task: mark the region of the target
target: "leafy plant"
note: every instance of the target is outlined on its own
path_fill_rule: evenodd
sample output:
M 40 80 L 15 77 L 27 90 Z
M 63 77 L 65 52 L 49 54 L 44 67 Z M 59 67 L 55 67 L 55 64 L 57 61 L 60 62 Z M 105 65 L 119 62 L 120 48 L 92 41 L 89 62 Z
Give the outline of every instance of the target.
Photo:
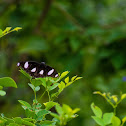
M 17 31 L 23 28 L 19 27 L 17 27 L 11 30 L 12 27 L 6 27 L 6 28 L 3 32 L 1 28 L 0 30 L 0 38 L 14 31 Z
M 22 73 L 29 79 L 30 83 L 27 84 L 30 86 L 34 93 L 35 98 L 33 101 L 32 105 L 31 105 L 27 102 L 22 100 L 18 100 L 25 112 L 26 116 L 26 118 L 16 117 L 11 119 L 7 118 L 3 115 L 1 115 L 0 122 L 1 125 L 5 126 L 13 126 L 11 125 L 20 126 L 20 125 L 22 126 L 26 125 L 31 126 L 58 126 L 56 125 L 62 126 L 67 124 L 67 122 L 76 117 L 77 117 L 77 115 L 76 113 L 81 109 L 77 108 L 76 107 L 73 111 L 68 105 L 64 104 L 63 104 L 62 108 L 59 104 L 60 103 L 54 102 L 54 101 L 64 89 L 70 85 L 74 82 L 82 78 L 83 77 L 79 77 L 75 76 L 70 79 L 71 78 L 65 76 L 70 72 L 66 71 L 64 72 L 57 78 L 48 77 L 42 78 L 33 78 L 27 73 L 22 69 L 19 71 Z M 48 102 L 42 104 L 38 102 L 42 99 L 42 98 L 45 93 L 47 93 L 49 100 L 48 98 Z M 42 90 L 41 89 L 41 88 L 45 88 L 45 90 L 39 98 L 37 96 L 37 92 Z M 52 112 L 49 110 L 53 107 L 55 107 L 57 113 Z M 52 118 L 53 119 L 49 120 L 45 117 L 48 115 L 52 116 Z M 53 93 L 50 91 L 54 90 L 55 88 L 55 92 Z M 63 82 L 63 78 L 65 78 L 64 80 Z M 6 80 L 8 79 L 6 78 L 5 78 Z M 41 106 L 45 105 L 44 106 L 44 107 Z M 11 84 L 10 85 L 11 87 Z
M 126 115 L 122 120 L 122 122 L 119 117 L 116 116 L 116 111 L 117 107 L 122 100 L 126 98 L 126 94 L 122 94 L 120 98 L 120 99 L 115 95 L 110 95 L 110 93 L 101 93 L 100 91 L 96 91 L 95 93 L 94 91 L 94 94 L 98 94 L 105 98 L 108 103 L 113 107 L 114 111 L 115 112 L 105 113 L 103 114 L 102 110 L 97 106 L 96 107 L 94 103 L 91 104 L 91 108 L 95 115 L 96 116 L 92 116 L 92 117 L 98 125 L 103 126 L 109 126 L 107 125 L 112 126 L 123 126 L 126 121 Z

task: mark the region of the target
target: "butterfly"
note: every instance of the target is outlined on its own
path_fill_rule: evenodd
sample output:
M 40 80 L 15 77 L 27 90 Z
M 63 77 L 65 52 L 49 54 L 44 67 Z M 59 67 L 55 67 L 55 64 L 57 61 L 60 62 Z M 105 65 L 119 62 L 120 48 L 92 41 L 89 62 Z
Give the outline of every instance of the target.
M 23 70 L 24 70 L 33 77 L 38 78 L 39 77 L 43 77 L 41 78 L 46 77 L 51 77 L 55 78 L 59 76 L 56 70 L 53 68 L 45 64 L 45 62 L 37 63 L 39 62 L 31 61 L 27 61 L 25 62 L 19 62 L 18 61 L 17 66 L 23 68 Z

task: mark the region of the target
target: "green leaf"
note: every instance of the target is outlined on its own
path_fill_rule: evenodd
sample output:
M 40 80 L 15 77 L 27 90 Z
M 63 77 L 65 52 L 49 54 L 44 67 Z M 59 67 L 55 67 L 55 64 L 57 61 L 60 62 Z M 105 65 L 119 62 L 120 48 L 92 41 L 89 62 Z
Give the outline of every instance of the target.
M 121 100 L 125 99 L 126 98 L 126 94 L 122 94 L 121 96 Z
M 22 121 L 21 117 L 16 117 L 12 119 L 16 122 L 14 123 L 21 124 L 22 124 Z
M 114 115 L 114 113 L 105 113 L 103 116 L 103 120 L 105 125 L 107 125 L 111 123 L 112 119 L 112 118 Z
M 78 77 L 74 80 L 78 80 L 84 78 L 82 77 Z
M 68 83 L 69 81 L 69 77 L 65 78 L 65 83 Z
M 27 102 L 22 100 L 18 100 L 22 105 L 28 107 L 26 108 L 31 108 L 31 105 Z
M 35 86 L 32 84 L 28 83 L 28 85 L 32 88 L 33 92 L 35 90 Z
M 101 126 L 105 126 L 103 119 L 95 116 L 92 116 L 92 117 L 95 121 L 95 122 Z
M 44 120 L 46 121 L 42 121 L 39 123 L 43 125 L 41 126 L 53 126 L 50 124 L 54 123 L 54 121 Z
M 46 86 L 46 78 L 36 78 L 36 80 L 40 80 L 41 82 L 41 86 L 42 84 L 45 88 Z
M 10 31 L 12 27 L 6 27 L 6 28 L 3 32 L 4 35 L 5 33 Z
M 57 104 L 56 102 L 51 102 L 53 101 L 49 102 L 43 103 L 44 104 L 46 108 L 44 109 L 49 110 L 53 107 L 53 106 Z
M 0 78 L 0 86 L 7 87 L 13 87 L 17 88 L 17 86 L 15 82 L 12 78 L 8 77 L 2 77 L 4 78 Z
M 94 105 L 96 104 L 92 103 L 91 106 L 92 111 L 93 111 L 96 116 L 97 117 L 101 118 L 102 116 L 102 112 L 100 108 Z
M 35 90 L 36 92 L 40 90 L 40 87 L 38 86 L 34 88 L 36 89 Z
M 6 95 L 6 92 L 2 90 L 0 90 L 0 95 L 2 96 Z
M 60 119 L 59 115 L 51 112 L 50 115 L 59 120 L 60 120 Z
M 24 70 L 20 68 L 20 70 L 19 71 L 29 79 L 33 78 L 26 72 Z
M 59 93 L 60 92 L 55 92 L 57 93 L 52 93 L 51 96 L 51 98 L 58 97 Z
M 61 79 L 66 76 L 69 72 L 70 71 L 66 71 L 62 73 L 60 77 L 60 79 Z
M 126 121 L 126 115 L 125 117 L 123 117 L 122 121 L 123 125 Z
M 17 31 L 23 28 L 19 27 L 17 27 L 12 30 L 13 31 Z
M 52 89 L 58 88 L 56 87 L 60 84 L 58 83 L 53 84 L 51 87 L 50 85 L 49 91 L 54 90 Z
M 36 126 L 36 125 L 28 121 L 24 120 L 23 119 L 22 123 L 27 126 Z
M 74 76 L 71 78 L 71 81 L 74 81 L 77 76 L 78 75 Z
M 36 119 L 29 118 L 25 118 L 21 119 L 29 122 L 31 121 L 32 122 L 36 121 L 34 120 Z
M 73 114 L 72 109 L 70 108 L 71 107 L 65 104 L 64 103 L 62 109 L 65 113 L 69 114 Z
M 59 93 L 61 93 L 65 87 L 65 84 L 62 80 L 58 86 L 59 88 Z
M 35 79 L 31 79 L 31 83 L 36 87 L 41 85 L 42 83 L 40 79 L 39 81 L 36 77 Z
M 66 84 L 66 88 L 67 87 L 73 83 L 74 82 L 70 82 Z
M 56 104 L 55 107 L 56 110 L 59 115 L 62 115 L 63 113 L 63 108 L 58 104 Z
M 48 110 L 42 109 L 38 111 L 37 110 L 36 115 L 39 117 L 43 117 L 41 116 L 46 115 L 50 113 Z
M 120 126 L 121 122 L 121 121 L 118 117 L 114 116 L 113 116 L 111 121 L 112 125 L 113 126 Z
M 19 125 L 15 123 L 11 123 L 7 126 L 19 126 Z
M 29 109 L 26 109 L 25 112 L 27 118 L 33 118 L 35 116 L 35 112 Z M 36 117 L 37 117 L 37 116 L 36 115 Z
M 80 108 L 76 108 L 73 110 L 73 114 L 78 113 L 76 112 L 80 111 Z

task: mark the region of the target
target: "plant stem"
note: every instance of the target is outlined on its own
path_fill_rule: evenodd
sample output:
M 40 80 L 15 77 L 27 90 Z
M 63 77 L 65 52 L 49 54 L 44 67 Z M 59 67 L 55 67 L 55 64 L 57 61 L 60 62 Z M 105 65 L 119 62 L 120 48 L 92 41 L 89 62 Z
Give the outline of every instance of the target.
M 48 89 L 47 91 L 49 99 L 49 103 L 51 100 L 50 95 Z
M 40 101 L 40 100 L 44 95 L 46 92 L 46 90 L 45 90 L 40 97 L 38 101 Z
M 34 90 L 35 100 L 37 100 L 36 97 L 36 92 Z

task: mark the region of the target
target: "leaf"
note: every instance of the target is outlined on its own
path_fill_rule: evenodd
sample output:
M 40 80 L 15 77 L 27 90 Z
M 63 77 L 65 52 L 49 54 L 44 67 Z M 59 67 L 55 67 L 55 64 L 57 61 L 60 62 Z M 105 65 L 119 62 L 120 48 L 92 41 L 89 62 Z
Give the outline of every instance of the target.
M 66 76 L 69 72 L 70 71 L 66 71 L 62 73 L 60 77 L 60 79 L 61 79 Z
M 2 90 L 0 90 L 0 95 L 2 96 L 6 95 L 6 92 Z
M 60 92 L 55 92 L 57 93 L 52 93 L 51 96 L 51 98 L 56 97 L 58 97 L 59 93 Z
M 78 75 L 74 76 L 71 78 L 71 81 L 74 81 L 77 76 Z
M 22 121 L 21 117 L 16 117 L 12 119 L 16 122 L 14 123 L 21 124 L 22 124 Z
M 114 96 L 111 96 L 114 101 L 115 102 L 119 101 L 118 100 L 117 96 L 113 95 Z
M 35 79 L 31 79 L 31 83 L 36 87 L 41 85 L 42 83 L 42 81 L 36 78 Z
M 70 82 L 66 84 L 66 88 L 67 87 L 73 83 L 74 82 Z
M 50 124 L 54 123 L 54 121 L 44 120 L 46 121 L 42 121 L 39 123 L 43 125 L 41 126 L 53 126 Z
M 32 84 L 28 83 L 28 85 L 32 88 L 33 92 L 35 90 L 35 86 Z
M 92 116 L 92 117 L 95 121 L 95 122 L 101 126 L 105 126 L 103 119 L 95 116 Z
M 107 125 L 111 123 L 112 118 L 114 115 L 114 113 L 105 113 L 103 116 L 103 120 L 105 125 Z
M 62 80 L 58 86 L 59 88 L 59 93 L 61 93 L 65 87 L 65 84 Z
M 78 113 L 76 112 L 80 111 L 80 108 L 76 108 L 73 110 L 73 114 Z
M 35 90 L 36 92 L 40 90 L 40 87 L 38 86 L 34 88 L 36 89 Z
M 78 80 L 84 78 L 82 77 L 78 77 L 74 80 Z
M 121 100 L 125 99 L 126 98 L 126 94 L 122 94 L 121 96 Z
M 27 118 L 31 118 L 35 117 L 35 112 L 29 109 L 26 109 L 25 112 Z M 36 117 L 37 119 L 37 116 Z
M 17 31 L 23 28 L 19 27 L 17 27 L 12 30 L 13 31 Z
M 22 123 L 27 126 L 36 126 L 36 125 L 28 121 L 24 120 L 23 119 Z
M 55 107 L 56 110 L 59 115 L 62 115 L 63 113 L 63 108 L 58 104 L 56 104 Z
M 54 117 L 59 120 L 60 120 L 60 119 L 59 115 L 51 112 L 50 115 Z
M 100 108 L 94 105 L 96 104 L 92 103 L 91 106 L 92 111 L 93 111 L 96 116 L 97 117 L 101 118 L 102 116 L 102 112 Z
M 65 113 L 69 114 L 73 114 L 72 111 L 72 109 L 70 108 L 71 107 L 65 104 L 64 103 L 62 109 Z
M 121 121 L 118 117 L 114 116 L 113 116 L 111 121 L 112 125 L 113 126 L 120 126 L 121 122 Z
M 43 117 L 41 116 L 46 115 L 50 113 L 48 110 L 42 109 L 37 112 L 36 111 L 36 115 L 39 117 Z
M 69 81 L 69 77 L 65 78 L 65 83 L 68 83 Z
M 28 107 L 26 108 L 31 108 L 31 105 L 27 102 L 22 100 L 18 100 L 22 105 Z
M 49 91 L 50 91 L 56 88 L 59 84 L 60 83 L 57 83 L 53 84 L 51 87 L 50 85 Z
M 4 78 L 0 78 L 0 86 L 7 87 L 13 87 L 17 88 L 17 86 L 15 82 L 12 78 L 8 77 L 2 77 Z
M 45 88 L 46 86 L 46 78 L 36 78 L 36 80 L 40 80 L 41 82 L 41 86 L 42 84 Z
M 19 71 L 29 79 L 33 78 L 26 72 L 24 70 L 20 68 L 20 70 Z
M 57 104 L 58 103 L 54 102 L 50 101 L 51 102 L 42 103 L 44 104 L 46 108 L 44 109 L 49 110 L 53 107 L 53 106 Z
M 122 120 L 123 124 L 126 122 L 126 115 Z
M 6 27 L 6 28 L 3 32 L 4 35 L 5 33 L 10 31 L 12 27 Z

